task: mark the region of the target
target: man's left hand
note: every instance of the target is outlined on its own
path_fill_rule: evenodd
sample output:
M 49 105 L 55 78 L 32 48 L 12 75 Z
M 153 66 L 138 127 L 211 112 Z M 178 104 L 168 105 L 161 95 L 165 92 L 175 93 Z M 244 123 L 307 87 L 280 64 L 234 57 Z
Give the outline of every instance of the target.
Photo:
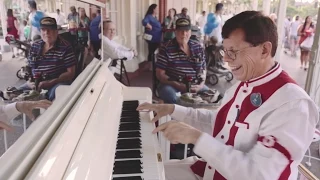
M 200 91 L 203 87 L 203 85 L 191 85 L 191 88 L 190 89 L 192 93 L 196 93 Z
M 47 109 L 52 103 L 51 101 L 45 100 L 42 100 L 38 101 L 25 101 L 17 102 L 16 107 L 18 111 L 25 114 L 32 120 L 36 119 L 35 118 L 33 114 L 32 115 L 32 110 L 38 108 L 42 108 Z
M 178 121 L 173 120 L 166 123 L 160 125 L 152 132 L 154 133 L 158 133 L 156 132 L 162 131 L 164 135 L 171 143 L 176 144 L 180 143 L 183 144 L 195 144 L 201 135 L 202 132 L 189 125 L 186 124 Z
M 38 88 L 39 89 L 48 89 L 52 87 L 54 85 L 52 81 L 43 81 L 39 83 Z

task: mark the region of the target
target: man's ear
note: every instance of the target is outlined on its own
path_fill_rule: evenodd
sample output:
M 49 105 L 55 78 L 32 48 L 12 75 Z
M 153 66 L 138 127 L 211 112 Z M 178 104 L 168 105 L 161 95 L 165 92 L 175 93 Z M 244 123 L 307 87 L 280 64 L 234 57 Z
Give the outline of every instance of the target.
M 261 45 L 262 47 L 262 52 L 261 56 L 262 54 L 262 59 L 265 59 L 269 57 L 270 56 L 271 56 L 272 47 L 272 43 L 270 42 L 266 42 Z

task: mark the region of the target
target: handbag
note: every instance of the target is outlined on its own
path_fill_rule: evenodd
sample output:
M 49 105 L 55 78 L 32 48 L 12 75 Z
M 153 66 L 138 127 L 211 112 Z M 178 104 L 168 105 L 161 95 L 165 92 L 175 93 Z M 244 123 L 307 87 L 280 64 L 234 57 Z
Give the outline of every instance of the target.
M 151 41 L 152 39 L 152 35 L 144 33 L 143 38 L 148 41 Z
M 301 44 L 300 47 L 303 49 L 305 49 L 310 51 L 312 47 L 314 39 L 314 35 L 312 33 L 312 35 L 307 37 Z

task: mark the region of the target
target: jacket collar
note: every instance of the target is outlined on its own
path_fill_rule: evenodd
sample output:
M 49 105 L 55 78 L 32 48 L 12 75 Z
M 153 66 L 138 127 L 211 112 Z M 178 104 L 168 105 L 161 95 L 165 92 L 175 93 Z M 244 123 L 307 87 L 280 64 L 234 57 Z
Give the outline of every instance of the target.
M 275 78 L 282 72 L 282 67 L 281 69 L 280 63 L 276 62 L 276 64 L 273 68 L 263 75 L 259 77 L 252 79 L 248 81 L 244 82 L 244 85 L 248 87 L 253 87 L 261 85 L 266 83 Z

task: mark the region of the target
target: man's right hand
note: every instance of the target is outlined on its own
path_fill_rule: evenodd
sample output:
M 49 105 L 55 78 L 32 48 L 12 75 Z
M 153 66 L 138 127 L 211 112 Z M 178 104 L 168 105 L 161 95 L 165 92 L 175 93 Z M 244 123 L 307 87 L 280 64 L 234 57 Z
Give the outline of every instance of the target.
M 162 117 L 167 115 L 171 115 L 173 113 L 174 109 L 174 105 L 172 104 L 156 104 L 144 103 L 138 106 L 137 111 L 147 110 L 151 111 L 155 111 L 157 115 L 152 119 L 152 122 L 156 122 L 157 121 Z

